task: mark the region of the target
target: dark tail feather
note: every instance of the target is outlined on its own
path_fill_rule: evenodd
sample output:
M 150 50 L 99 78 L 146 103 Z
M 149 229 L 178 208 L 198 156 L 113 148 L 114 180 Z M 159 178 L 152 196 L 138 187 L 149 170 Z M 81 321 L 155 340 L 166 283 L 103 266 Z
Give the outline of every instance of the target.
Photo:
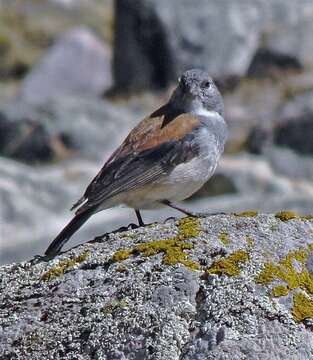
M 66 226 L 55 239 L 54 239 L 45 252 L 45 255 L 50 256 L 54 256 L 58 254 L 63 246 L 71 237 L 89 218 L 94 212 L 94 208 L 90 208 L 80 213 L 76 214 L 74 217 Z

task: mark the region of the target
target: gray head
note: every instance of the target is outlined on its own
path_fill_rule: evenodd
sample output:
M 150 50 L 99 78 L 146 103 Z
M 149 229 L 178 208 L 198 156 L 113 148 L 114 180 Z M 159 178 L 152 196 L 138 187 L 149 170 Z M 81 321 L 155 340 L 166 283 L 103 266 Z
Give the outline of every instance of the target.
M 220 93 L 210 76 L 204 71 L 197 69 L 192 69 L 184 72 L 180 78 L 179 83 L 172 96 L 170 101 L 173 106 L 179 108 L 184 111 L 194 113 L 201 112 L 201 110 L 215 111 L 224 117 L 224 110 L 223 101 Z

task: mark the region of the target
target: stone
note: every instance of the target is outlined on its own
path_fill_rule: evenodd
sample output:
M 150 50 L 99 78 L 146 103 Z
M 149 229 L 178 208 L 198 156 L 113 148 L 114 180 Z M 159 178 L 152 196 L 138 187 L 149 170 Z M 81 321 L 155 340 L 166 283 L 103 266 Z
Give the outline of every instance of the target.
M 211 75 L 219 80 L 242 77 L 248 73 L 251 63 L 255 60 L 259 50 L 265 49 L 276 64 L 287 63 L 297 68 L 304 67 L 308 68 L 312 66 L 313 50 L 311 35 L 313 30 L 313 6 L 310 0 L 291 1 L 279 0 L 272 1 L 262 0 L 209 1 L 205 0 L 197 1 L 197 6 L 190 0 L 157 1 L 145 0 L 134 2 L 130 0 L 118 0 L 115 4 L 116 19 L 115 23 L 114 74 L 117 91 L 128 92 L 151 88 L 163 88 L 176 79 L 183 70 L 194 67 L 204 67 Z
M 57 97 L 41 106 L 15 101 L 5 105 L 0 109 L 0 154 L 29 163 L 49 163 L 76 155 L 84 156 L 90 159 L 103 159 L 104 154 L 113 151 L 126 136 L 128 131 L 137 123 L 139 114 L 113 105 L 107 101 L 97 99 L 73 97 Z M 121 132 L 121 128 L 126 129 Z
M 308 90 L 299 94 L 292 96 L 290 100 L 286 102 L 282 102 L 282 104 L 276 108 L 266 122 L 258 124 L 251 128 L 247 138 L 246 147 L 250 152 L 257 154 L 263 153 L 269 146 L 273 145 L 285 148 L 290 149 L 299 154 L 309 156 L 313 154 L 313 147 L 312 143 L 313 131 L 313 94 L 312 90 Z
M 260 78 L 273 75 L 279 71 L 300 71 L 302 67 L 298 59 L 297 58 L 287 54 L 276 52 L 274 48 L 274 50 L 265 49 L 259 48 L 255 54 L 251 62 L 248 70 L 247 75 L 251 77 Z
M 273 140 L 276 145 L 290 148 L 294 150 L 298 153 L 305 155 L 313 155 L 313 112 L 311 113 L 303 114 L 296 118 L 285 119 L 282 123 L 276 125 L 274 129 L 273 136 Z
M 99 97 L 107 90 L 111 87 L 112 83 L 110 64 L 110 52 L 108 47 L 103 43 L 87 28 L 80 27 L 69 31 L 60 37 L 25 78 L 22 82 L 19 92 L 19 99 L 32 104 L 41 104 L 52 98 L 63 95 Z
M 52 259 L 36 259 L 0 267 L 0 355 L 2 359 L 22 358 L 87 359 L 101 358 L 112 359 L 209 359 L 237 360 L 248 358 L 261 360 L 272 359 L 308 360 L 313 356 L 312 324 L 313 314 L 312 279 L 309 275 L 313 246 L 312 219 L 289 213 L 285 217 L 283 213 L 265 215 L 253 213 L 209 216 L 196 219 L 188 218 L 164 224 L 156 224 L 129 231 L 111 234 L 75 248 Z M 126 250 L 128 255 L 118 259 L 117 254 Z M 221 234 L 227 236 L 227 242 L 221 240 Z
M 235 185 L 230 176 L 227 176 L 220 171 L 215 174 L 212 177 L 208 182 L 203 185 L 201 189 L 200 189 L 190 197 L 187 201 L 192 201 L 196 199 L 203 198 L 210 196 L 216 196 L 220 195 L 237 193 L 238 191 Z

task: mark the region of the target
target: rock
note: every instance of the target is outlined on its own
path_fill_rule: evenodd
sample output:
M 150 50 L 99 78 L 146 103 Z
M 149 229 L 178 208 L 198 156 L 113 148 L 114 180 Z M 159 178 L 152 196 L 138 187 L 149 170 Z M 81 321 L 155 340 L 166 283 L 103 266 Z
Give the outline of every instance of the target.
M 228 194 L 237 193 L 238 191 L 234 183 L 231 178 L 222 173 L 217 173 L 212 176 L 212 177 L 207 183 L 203 185 L 201 189 L 191 196 L 187 201 L 192 201 L 199 198 L 202 198 L 210 196 L 217 196 L 223 194 Z
M 35 260 L 1 267 L 0 272 L 0 356 L 4 359 L 19 358 L 90 359 L 98 358 L 115 359 L 218 359 L 274 359 L 306 360 L 312 357 L 313 342 L 312 337 L 313 306 L 310 258 L 312 254 L 312 219 L 302 218 L 290 211 L 271 215 L 242 214 L 210 216 L 197 219 L 186 218 L 177 221 L 109 235 L 105 238 L 80 246 L 49 261 Z
M 313 145 L 312 141 L 313 135 L 313 91 L 311 90 L 295 96 L 283 106 L 278 116 L 278 120 L 274 123 L 273 130 L 273 141 L 276 145 L 290 148 L 300 154 L 307 155 L 313 155 Z
M 165 87 L 187 68 L 196 67 L 203 67 L 218 79 L 242 77 L 247 74 L 249 67 L 259 49 L 266 49 L 271 56 L 286 60 L 297 67 L 312 67 L 313 50 L 311 36 L 313 29 L 313 4 L 307 0 L 293 1 L 278 0 L 270 2 L 266 0 L 237 0 L 232 2 L 207 0 L 198 1 L 196 8 L 193 2 L 188 0 L 161 1 L 143 0 L 135 3 L 130 0 L 117 0 L 115 8 L 116 19 L 115 24 L 114 73 L 117 90 L 124 92 L 129 92 L 153 87 L 158 88 Z
M 286 54 L 268 50 L 269 49 L 258 49 L 252 60 L 248 70 L 247 75 L 251 77 L 262 78 L 262 77 L 274 75 L 278 71 L 285 70 L 301 70 L 301 65 L 298 59 L 290 55 Z
M 306 181 L 313 181 L 313 161 L 312 157 L 304 156 L 296 153 L 292 150 L 287 148 L 271 147 L 266 150 L 264 155 L 271 166 L 276 173 L 292 179 L 296 179 L 303 182 Z
M 57 96 L 68 95 L 90 96 L 92 97 L 101 96 L 112 84 L 110 65 L 110 53 L 108 47 L 99 40 L 91 31 L 86 28 L 76 28 L 62 35 L 26 77 L 23 81 L 20 88 L 19 98 L 26 102 L 33 104 L 41 104 L 52 98 Z
M 6 156 L 32 163 L 44 161 L 51 161 L 53 158 L 53 142 L 48 133 L 46 128 L 38 121 L 34 119 L 25 118 L 21 121 L 11 121 L 2 113 L 0 113 L 0 153 Z
M 292 149 L 301 154 L 309 155 L 313 155 L 313 112 L 305 114 L 296 118 L 292 118 L 284 120 L 281 124 L 277 124 L 274 130 L 273 138 L 274 143 L 280 146 L 287 147 Z
M 313 146 L 312 142 L 313 134 L 313 91 L 309 90 L 297 95 L 293 96 L 292 99 L 277 107 L 276 111 L 269 118 L 267 122 L 258 124 L 253 127 L 252 128 L 247 138 L 246 147 L 250 152 L 258 154 L 263 153 L 268 146 L 273 145 L 291 149 L 300 154 L 307 155 L 313 154 Z
M 40 106 L 36 106 L 23 102 L 15 102 L 5 105 L 0 110 L 0 154 L 31 163 L 55 161 L 76 154 L 95 159 L 102 159 L 107 154 L 115 149 L 127 134 L 129 129 L 139 121 L 140 115 L 125 110 L 121 107 L 117 107 L 107 102 L 102 100 L 73 97 L 59 97 Z

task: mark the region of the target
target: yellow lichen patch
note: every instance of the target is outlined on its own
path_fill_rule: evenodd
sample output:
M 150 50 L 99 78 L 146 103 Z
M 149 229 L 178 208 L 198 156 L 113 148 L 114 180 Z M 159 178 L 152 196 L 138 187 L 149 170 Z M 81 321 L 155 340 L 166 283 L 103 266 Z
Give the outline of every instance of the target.
M 263 285 L 268 285 L 273 281 L 281 280 L 284 284 L 276 285 L 271 291 L 271 294 L 276 297 L 287 296 L 291 290 L 302 289 L 308 296 L 313 294 L 313 278 L 306 268 L 306 262 L 309 252 L 313 250 L 312 244 L 309 244 L 307 249 L 303 248 L 291 251 L 282 259 L 277 263 L 266 263 L 260 273 L 256 278 L 256 282 Z M 298 321 L 304 320 L 303 313 L 305 313 L 307 317 L 313 317 L 313 302 L 308 297 L 303 295 L 300 292 L 293 295 L 294 303 L 292 313 L 295 320 Z M 301 267 L 300 270 L 295 268 L 295 262 Z
M 243 211 L 239 213 L 237 213 L 234 215 L 241 217 L 254 217 L 258 215 L 257 211 L 251 210 L 246 210 L 248 211 Z
M 246 238 L 246 242 L 247 242 L 249 248 L 253 247 L 254 244 L 254 240 L 252 238 L 247 236 Z
M 272 295 L 275 297 L 287 296 L 289 292 L 289 288 L 288 290 L 287 286 L 281 285 L 279 285 L 275 287 L 272 290 Z
M 260 273 L 256 278 L 256 282 L 263 285 L 268 285 L 274 280 L 280 280 L 287 284 L 287 288 L 290 290 L 299 288 L 305 291 L 310 294 L 313 294 L 313 279 L 305 267 L 305 262 L 308 255 L 308 251 L 304 249 L 297 249 L 299 250 L 290 251 L 285 258 L 281 260 L 276 264 L 270 263 L 266 263 Z M 302 270 L 299 272 L 295 270 L 293 265 L 293 261 L 297 261 L 302 267 Z
M 299 218 L 299 217 L 295 212 L 291 211 L 280 211 L 275 214 L 275 217 L 281 220 L 282 221 L 286 222 L 293 219 Z
M 133 253 L 133 249 L 127 249 L 125 250 L 119 250 L 114 253 L 112 257 L 112 261 L 115 262 L 117 262 L 122 261 L 126 259 Z
M 55 267 L 50 269 L 44 273 L 41 277 L 43 281 L 49 281 L 65 273 L 66 270 L 74 266 L 79 263 L 83 262 L 87 257 L 90 254 L 87 252 L 88 253 L 83 253 L 76 257 L 72 259 L 64 260 L 60 261 L 58 266 Z
M 293 301 L 292 314 L 295 321 L 300 322 L 308 318 L 313 318 L 313 302 L 310 298 L 305 295 L 301 293 L 297 293 L 293 295 Z
M 229 241 L 228 234 L 225 232 L 221 232 L 218 236 L 219 240 L 226 246 L 230 245 L 229 244 Z
M 243 250 L 239 250 L 234 252 L 227 257 L 218 260 L 213 262 L 213 264 L 206 270 L 210 274 L 220 274 L 218 275 L 224 274 L 230 276 L 240 275 L 240 264 L 244 263 L 248 260 L 248 256 L 247 252 Z
M 194 248 L 192 244 L 184 242 L 185 240 L 199 236 L 199 223 L 193 218 L 186 217 L 180 220 L 178 224 L 178 234 L 172 238 L 168 239 L 142 243 L 135 246 L 134 248 L 125 250 L 118 250 L 112 257 L 113 262 L 125 260 L 132 254 L 138 252 L 144 256 L 150 256 L 162 253 L 164 254 L 163 259 L 163 263 L 169 265 L 173 265 L 180 263 L 193 270 L 199 269 L 200 267 L 197 263 L 193 262 L 187 258 L 187 254 L 183 251 Z
M 199 234 L 199 225 L 198 221 L 194 218 L 190 217 L 186 217 L 179 220 L 178 226 L 179 232 L 177 236 L 177 238 L 181 240 L 185 240 L 190 238 L 197 237 Z

